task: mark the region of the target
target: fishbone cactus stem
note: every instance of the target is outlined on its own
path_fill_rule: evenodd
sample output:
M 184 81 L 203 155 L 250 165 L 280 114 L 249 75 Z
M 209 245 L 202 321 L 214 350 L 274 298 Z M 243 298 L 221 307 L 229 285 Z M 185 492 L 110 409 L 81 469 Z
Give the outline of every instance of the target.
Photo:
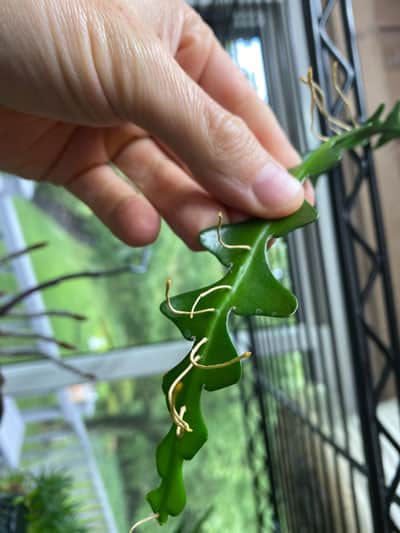
M 172 422 L 171 428 L 157 448 L 156 461 L 161 484 L 147 495 L 147 499 L 154 513 L 147 520 L 155 519 L 162 525 L 172 516 L 180 515 L 187 503 L 183 477 L 183 464 L 194 457 L 208 439 L 207 428 L 201 412 L 201 396 L 204 391 L 211 392 L 237 383 L 241 374 L 241 360 L 250 357 L 251 353 L 238 354 L 234 345 L 229 327 L 231 315 L 245 316 L 288 317 L 295 313 L 298 304 L 295 295 L 274 278 L 268 262 L 268 244 L 270 240 L 282 237 L 317 220 L 318 216 L 317 210 L 305 201 L 300 209 L 290 216 L 278 220 L 268 221 L 255 219 L 236 224 L 222 225 L 222 215 L 218 214 L 218 225 L 200 233 L 200 241 L 204 248 L 216 257 L 227 269 L 224 277 L 212 285 L 171 297 L 171 281 L 167 280 L 166 299 L 161 305 L 161 311 L 177 326 L 184 338 L 194 342 L 191 351 L 179 364 L 164 376 L 163 389 Z M 344 152 L 375 140 L 373 147 L 377 148 L 396 138 L 400 138 L 400 101 L 384 119 L 384 105 L 380 106 L 376 112 L 363 123 L 359 124 L 352 120 L 352 126 L 329 116 L 325 110 L 325 103 L 322 91 L 313 80 L 311 70 L 304 81 L 310 86 L 313 103 L 326 118 L 335 135 L 327 139 L 290 173 L 302 182 L 308 177 L 315 185 L 319 176 L 329 170 L 340 161 Z M 340 95 L 335 73 L 332 80 Z M 132 527 L 131 531 L 144 522 L 140 521 Z

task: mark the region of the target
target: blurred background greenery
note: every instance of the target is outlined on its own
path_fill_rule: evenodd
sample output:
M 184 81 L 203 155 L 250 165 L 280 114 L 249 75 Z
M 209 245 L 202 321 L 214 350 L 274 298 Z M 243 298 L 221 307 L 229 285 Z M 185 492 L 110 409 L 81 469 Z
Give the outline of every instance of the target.
M 165 278 L 172 277 L 174 293 L 205 285 L 221 277 L 222 269 L 218 262 L 207 253 L 192 253 L 164 224 L 160 237 L 152 247 L 147 271 L 143 274 L 129 273 L 101 280 L 84 279 L 65 283 L 43 292 L 47 309 L 61 309 L 86 315 L 87 321 L 78 323 L 65 319 L 51 319 L 56 338 L 74 343 L 78 352 L 104 352 L 121 347 L 148 344 L 181 338 L 178 331 L 159 311 L 158 307 L 164 296 Z M 94 414 L 86 420 L 99 466 L 120 531 L 125 533 L 131 523 L 149 514 L 149 508 L 144 495 L 158 483 L 155 461 L 156 446 L 169 427 L 170 421 L 161 389 L 161 375 L 137 379 L 127 379 L 116 382 L 103 382 L 95 385 L 97 401 Z M 200 531 L 210 532 L 255 530 L 255 523 L 251 479 L 248 465 L 239 388 L 231 388 L 211 395 L 204 394 L 204 409 L 209 428 L 209 441 L 194 461 L 185 465 L 185 480 L 190 501 L 184 516 L 171 521 L 163 530 L 171 533 Z M 15 200 L 27 245 L 43 240 L 48 242 L 48 247 L 31 254 L 36 275 L 39 282 L 61 275 L 79 271 L 108 269 L 127 263 L 140 264 L 142 251 L 131 249 L 115 239 L 89 211 L 66 192 L 42 183 L 37 188 L 32 202 Z M 33 401 L 29 398 L 20 400 L 20 407 L 51 405 L 51 398 L 44 397 Z M 15 289 L 11 275 L 0 275 L 0 291 L 11 291 Z M 29 432 L 41 431 L 39 426 Z

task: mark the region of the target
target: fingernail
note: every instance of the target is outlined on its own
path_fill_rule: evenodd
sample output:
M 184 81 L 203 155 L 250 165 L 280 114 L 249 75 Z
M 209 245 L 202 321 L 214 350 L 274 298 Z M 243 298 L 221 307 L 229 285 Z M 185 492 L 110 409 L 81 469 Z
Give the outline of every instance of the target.
M 300 194 L 302 186 L 298 180 L 292 176 L 281 167 L 273 162 L 269 162 L 262 168 L 253 185 L 253 190 L 257 198 L 262 205 L 268 208 L 278 208 L 288 203 Z

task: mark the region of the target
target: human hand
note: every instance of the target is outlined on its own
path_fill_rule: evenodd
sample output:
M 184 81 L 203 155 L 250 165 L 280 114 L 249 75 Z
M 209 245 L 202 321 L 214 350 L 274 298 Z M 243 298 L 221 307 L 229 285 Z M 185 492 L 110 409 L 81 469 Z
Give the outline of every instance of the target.
M 300 206 L 304 198 L 303 189 L 283 168 L 298 164 L 298 156 L 288 141 L 270 109 L 260 100 L 199 16 L 182 0 L 0 0 L 0 168 L 27 178 L 62 185 L 87 204 L 102 221 L 122 240 L 131 245 L 145 245 L 157 237 L 161 215 L 190 247 L 198 248 L 197 232 L 216 223 L 218 210 L 224 212 L 224 222 L 237 220 L 244 215 L 272 218 L 289 214 Z M 135 189 L 115 173 L 109 162 L 114 163 L 135 184 Z M 312 189 L 309 185 L 306 193 L 312 201 Z

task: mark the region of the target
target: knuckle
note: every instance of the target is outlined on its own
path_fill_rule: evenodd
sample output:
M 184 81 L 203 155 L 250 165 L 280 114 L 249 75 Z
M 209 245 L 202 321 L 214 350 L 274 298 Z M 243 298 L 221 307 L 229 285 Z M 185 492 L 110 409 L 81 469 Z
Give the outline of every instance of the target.
M 190 9 L 187 14 L 185 24 L 192 29 L 191 33 L 201 41 L 203 45 L 207 45 L 214 41 L 215 37 L 215 34 L 212 29 L 204 20 L 194 9 Z
M 244 156 L 249 150 L 253 142 L 252 136 L 245 123 L 241 118 L 233 114 L 222 110 L 210 113 L 207 119 L 208 138 L 211 145 L 211 151 L 214 157 L 218 161 L 225 161 L 233 158 L 236 159 Z
M 186 241 L 186 244 L 190 251 L 195 252 L 205 251 L 204 250 L 202 246 L 201 246 L 197 240 L 193 238 L 194 239 L 191 239 Z

